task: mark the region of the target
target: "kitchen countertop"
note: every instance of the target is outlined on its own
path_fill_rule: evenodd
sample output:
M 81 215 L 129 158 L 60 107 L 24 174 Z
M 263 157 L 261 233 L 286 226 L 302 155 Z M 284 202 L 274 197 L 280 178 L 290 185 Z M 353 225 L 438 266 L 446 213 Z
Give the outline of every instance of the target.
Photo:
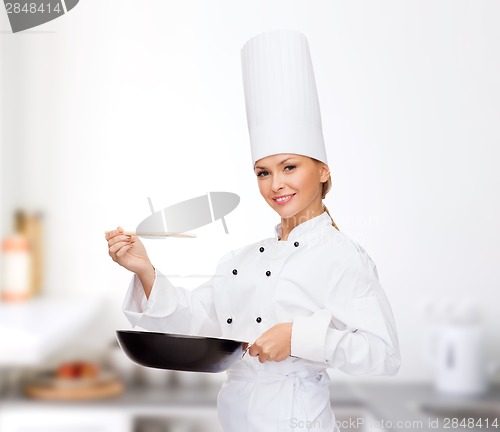
M 178 406 L 202 406 L 215 407 L 218 393 L 223 382 L 219 383 L 206 383 L 190 386 L 178 384 L 165 385 L 164 387 L 143 385 L 128 386 L 122 395 L 108 399 L 88 401 L 50 401 L 31 399 L 24 396 L 21 390 L 21 386 L 17 386 L 15 391 L 10 391 L 0 397 L 1 406 L 27 405 L 25 404 L 46 406 L 51 405 L 80 406 L 133 407 L 138 406 L 163 407 L 167 405 Z M 346 385 L 342 383 L 331 386 L 331 399 L 333 404 L 358 406 L 360 402 L 359 395 L 354 394 L 352 385 Z
M 477 430 L 500 430 L 500 385 L 496 384 L 481 396 L 455 396 L 441 394 L 435 391 L 434 387 L 431 383 L 385 384 L 365 384 L 352 384 L 348 386 L 353 395 L 357 396 L 357 400 L 367 407 L 379 427 L 388 431 L 419 430 L 419 431 L 466 430 L 470 431 Z M 482 427 L 476 427 L 459 423 L 464 417 L 468 418 L 473 416 L 477 416 L 474 423 L 480 418 L 483 420 Z M 335 400 L 332 396 L 332 406 L 335 413 Z M 452 423 L 454 417 L 459 419 L 458 423 Z M 496 417 L 496 427 L 491 425 Z M 486 428 L 486 421 L 488 417 L 489 428 Z M 429 410 L 425 412 L 422 407 Z
M 384 429 L 388 431 L 418 430 L 422 431 L 451 430 L 500 430 L 500 384 L 495 384 L 483 395 L 476 397 L 445 396 L 437 393 L 431 383 L 347 383 L 331 383 L 331 398 L 332 408 L 338 419 L 345 419 L 346 412 L 355 415 L 370 414 L 370 420 L 374 429 Z M 160 414 L 177 413 L 184 410 L 211 411 L 215 409 L 219 385 L 208 384 L 202 387 L 189 388 L 178 386 L 166 387 L 162 389 L 146 387 L 131 387 L 122 396 L 107 400 L 83 402 L 71 402 L 41 401 L 24 398 L 21 393 L 5 395 L 0 400 L 1 409 L 6 410 L 11 409 L 61 407 L 126 410 L 130 414 Z M 460 407 L 478 410 L 478 416 L 486 419 L 488 413 L 484 410 L 490 410 L 489 427 L 475 428 L 457 425 L 453 426 L 451 419 L 454 413 L 439 416 L 434 412 L 424 412 L 419 408 L 423 403 L 433 409 L 447 407 L 456 409 Z M 493 419 L 491 412 L 497 417 L 498 427 L 490 426 Z

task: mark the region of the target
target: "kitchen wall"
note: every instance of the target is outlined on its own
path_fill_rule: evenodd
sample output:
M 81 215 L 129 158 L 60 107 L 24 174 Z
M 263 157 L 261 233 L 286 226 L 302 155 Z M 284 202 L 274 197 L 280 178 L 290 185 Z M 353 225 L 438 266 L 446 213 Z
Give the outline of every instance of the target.
M 45 296 L 91 298 L 110 304 L 98 333 L 112 335 L 113 328 L 129 326 L 119 309 L 131 275 L 109 258 L 103 232 L 119 225 L 132 230 L 149 212 L 148 195 L 157 209 L 211 191 L 232 191 L 241 196 L 241 205 L 225 219 L 230 233 L 226 235 L 220 222 L 195 230 L 197 239 L 144 240 L 154 265 L 169 275 L 198 275 L 172 278 L 173 282 L 193 289 L 207 279 L 224 252 L 274 234 L 273 227 L 279 221 L 260 196 L 252 170 L 241 78 L 240 48 L 248 38 L 259 32 L 282 27 L 300 29 L 308 37 L 315 70 L 333 186 L 325 201 L 339 228 L 365 248 L 377 265 L 379 276 L 390 300 L 398 327 L 403 363 L 396 381 L 431 379 L 432 371 L 423 361 L 422 351 L 427 319 L 423 313 L 426 304 L 439 306 L 455 298 L 471 298 L 479 302 L 491 356 L 500 361 L 498 337 L 493 330 L 500 327 L 497 305 L 500 299 L 498 265 L 500 175 L 496 167 L 500 154 L 498 120 L 500 112 L 498 1 L 341 2 L 259 1 L 243 3 L 226 0 L 179 2 L 111 0 L 85 0 L 65 16 L 38 28 L 16 34 L 0 33 L 2 141 L 1 155 L 1 232 L 5 235 L 10 229 L 12 210 L 21 207 L 45 212 L 46 257 Z M 0 14 L 0 29 L 9 30 L 6 14 Z M 339 373 L 337 379 L 354 379 Z

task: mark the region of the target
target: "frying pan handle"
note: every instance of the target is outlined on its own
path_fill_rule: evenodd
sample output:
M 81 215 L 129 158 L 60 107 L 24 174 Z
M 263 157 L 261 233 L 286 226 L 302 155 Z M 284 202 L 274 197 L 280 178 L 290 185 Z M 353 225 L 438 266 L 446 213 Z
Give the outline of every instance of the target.
M 241 359 L 245 356 L 251 345 L 250 343 L 246 343 L 242 346 L 244 347 L 244 351 L 241 357 Z
M 246 343 L 242 346 L 244 346 L 244 351 L 241 357 L 242 358 L 243 358 L 250 348 L 252 344 Z M 289 357 L 298 358 L 300 357 L 296 356 L 290 355 Z

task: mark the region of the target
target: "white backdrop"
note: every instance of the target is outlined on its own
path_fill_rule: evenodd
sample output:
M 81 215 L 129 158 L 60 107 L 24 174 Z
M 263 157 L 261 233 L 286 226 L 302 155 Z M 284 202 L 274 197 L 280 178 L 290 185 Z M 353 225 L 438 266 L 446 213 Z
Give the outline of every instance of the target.
M 110 313 L 101 327 L 107 329 L 128 325 L 119 309 L 131 275 L 109 259 L 103 232 L 119 225 L 132 230 L 149 212 L 148 195 L 157 209 L 211 191 L 232 191 L 241 196 L 241 205 L 226 218 L 230 235 L 226 235 L 220 222 L 198 229 L 196 239 L 144 240 L 154 264 L 167 274 L 211 274 L 219 258 L 229 250 L 272 235 L 278 218 L 259 195 L 251 164 L 240 67 L 240 48 L 251 35 L 275 28 L 299 29 L 309 38 L 334 188 L 324 200 L 339 228 L 362 245 L 377 264 L 380 279 L 390 299 L 398 327 L 404 364 L 395 380 L 429 379 L 431 370 L 423 364 L 421 338 L 426 323 L 420 309 L 423 302 L 471 296 L 479 300 L 492 355 L 500 361 L 498 337 L 492 329 L 500 327 L 496 306 L 499 301 L 499 172 L 495 169 L 499 159 L 500 69 L 500 3 L 461 1 L 269 1 L 238 2 L 222 0 L 180 2 L 116 0 L 83 0 L 69 14 L 43 26 L 14 35 L 1 33 L 2 108 L 2 234 L 9 231 L 12 208 L 42 209 L 46 216 L 47 259 L 45 294 L 56 296 L 90 296 L 110 302 Z M 172 281 L 190 288 L 202 284 L 204 278 L 179 278 Z M 10 29 L 5 14 L 0 14 L 1 29 Z

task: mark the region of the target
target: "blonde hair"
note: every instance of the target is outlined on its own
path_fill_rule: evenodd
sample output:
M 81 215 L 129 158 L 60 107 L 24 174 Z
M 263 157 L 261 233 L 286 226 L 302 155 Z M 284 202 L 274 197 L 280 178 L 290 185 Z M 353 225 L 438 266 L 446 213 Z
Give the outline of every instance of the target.
M 332 186 L 332 184 L 331 175 L 330 174 L 326 182 L 322 183 L 322 199 L 325 199 L 327 193 L 331 190 Z M 332 221 L 332 226 L 336 228 L 339 232 L 340 231 L 336 224 L 335 223 L 328 209 L 324 203 L 323 205 L 324 211 L 326 211 L 330 217 Z M 322 164 L 323 162 L 313 158 L 310 158 L 318 164 Z

